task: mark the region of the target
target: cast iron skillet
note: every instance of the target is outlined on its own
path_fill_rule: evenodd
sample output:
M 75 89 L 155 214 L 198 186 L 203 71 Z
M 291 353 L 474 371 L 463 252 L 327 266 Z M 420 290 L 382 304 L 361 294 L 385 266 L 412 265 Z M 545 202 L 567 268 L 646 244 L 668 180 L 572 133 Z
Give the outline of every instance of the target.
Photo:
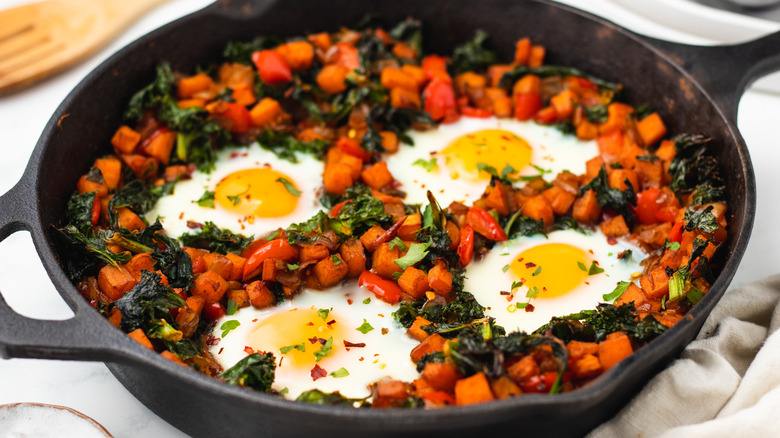
M 732 278 L 745 249 L 752 227 L 756 200 L 754 175 L 746 146 L 736 127 L 737 102 L 751 80 L 780 66 L 778 52 L 772 53 L 780 42 L 780 33 L 739 46 L 705 48 L 678 45 L 640 37 L 604 20 L 548 1 L 491 0 L 487 1 L 403 0 L 386 1 L 224 0 L 147 35 L 114 55 L 83 80 L 55 112 L 40 138 L 22 180 L 0 199 L 0 240 L 19 230 L 29 230 L 46 270 L 76 317 L 66 321 L 38 321 L 19 316 L 0 297 L 0 356 L 105 361 L 117 379 L 143 403 L 178 428 L 194 436 L 296 436 L 310 433 L 325 436 L 429 436 L 434 432 L 449 433 L 518 432 L 532 436 L 582 435 L 609 418 L 693 339 Z M 159 357 L 115 329 L 80 296 L 61 268 L 51 226 L 60 223 L 67 201 L 79 176 L 86 172 L 94 159 L 108 150 L 109 140 L 132 93 L 153 79 L 155 63 L 169 59 L 174 69 L 185 71 L 218 59 L 226 41 L 249 39 L 258 34 L 296 35 L 311 31 L 333 30 L 356 22 L 367 13 L 377 14 L 392 23 L 412 15 L 424 21 L 426 51 L 449 54 L 454 45 L 470 38 L 477 27 L 488 30 L 502 59 L 511 59 L 514 40 L 525 35 L 548 48 L 547 63 L 575 66 L 605 79 L 624 83 L 627 102 L 646 103 L 659 110 L 672 133 L 703 133 L 713 137 L 714 151 L 728 180 L 729 236 L 721 273 L 707 296 L 677 326 L 615 367 L 590 386 L 561 396 L 531 395 L 483 405 L 430 411 L 388 410 L 359 410 L 300 404 L 222 383 Z

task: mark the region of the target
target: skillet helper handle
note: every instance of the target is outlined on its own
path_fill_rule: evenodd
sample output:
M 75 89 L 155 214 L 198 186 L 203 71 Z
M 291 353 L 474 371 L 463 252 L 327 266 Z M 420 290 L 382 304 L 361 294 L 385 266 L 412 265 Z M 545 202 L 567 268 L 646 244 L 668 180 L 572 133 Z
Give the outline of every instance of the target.
M 122 361 L 122 356 L 127 357 L 119 349 L 126 337 L 119 334 L 117 330 L 106 330 L 94 323 L 97 318 L 88 318 L 88 312 L 93 312 L 86 300 L 69 304 L 76 316 L 68 320 L 58 321 L 39 320 L 26 317 L 16 313 L 7 303 L 0 292 L 0 358 L 35 358 L 69 360 Z M 40 247 L 44 236 L 38 234 L 31 225 L 39 220 L 34 203 L 34 180 L 25 176 L 31 173 L 27 171 L 22 180 L 4 195 L 0 196 L 0 242 L 17 231 L 30 230 L 36 246 Z
M 674 43 L 643 36 L 641 37 L 679 65 L 693 77 L 722 109 L 729 120 L 736 122 L 739 101 L 746 88 L 759 78 L 780 68 L 780 31 L 749 42 L 735 45 L 711 46 L 697 46 Z

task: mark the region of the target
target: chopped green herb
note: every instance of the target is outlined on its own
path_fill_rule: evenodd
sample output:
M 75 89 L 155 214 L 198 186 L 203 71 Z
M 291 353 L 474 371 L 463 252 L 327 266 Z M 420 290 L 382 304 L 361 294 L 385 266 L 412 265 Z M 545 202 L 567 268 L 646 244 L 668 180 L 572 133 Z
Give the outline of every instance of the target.
M 510 266 L 511 265 L 507 264 L 502 267 L 502 272 L 507 272 L 509 270 Z
M 514 281 L 511 286 L 511 290 L 514 290 L 518 288 L 523 286 L 524 283 L 521 281 Z
M 292 271 L 297 270 L 300 266 L 297 264 L 287 264 L 287 266 L 288 270 Z
M 620 281 L 617 285 L 615 289 L 610 293 L 602 295 L 602 299 L 606 302 L 611 302 L 615 300 L 621 296 L 627 289 L 631 284 L 631 282 L 625 281 Z
M 333 337 L 329 337 L 325 344 L 318 350 L 314 352 L 315 360 L 317 362 L 331 354 L 332 351 Z
M 421 158 L 419 159 L 418 159 L 414 162 L 411 164 L 416 165 L 422 167 L 428 172 L 431 172 L 436 167 L 437 163 L 437 162 L 436 158 L 431 158 L 427 160 Z
M 515 304 L 515 307 L 518 309 L 525 309 L 529 303 L 521 303 L 519 302 Z
M 237 320 L 228 320 L 230 321 L 226 321 L 219 327 L 222 332 L 221 337 L 224 338 L 227 334 L 241 325 L 239 321 Z
M 291 194 L 296 197 L 300 197 L 301 193 L 288 179 L 281 177 L 276 179 L 276 182 L 278 182 L 282 183 L 287 191 Z
M 319 309 L 318 311 L 318 315 L 323 321 L 327 321 L 328 316 L 331 309 Z
M 331 376 L 335 378 L 339 378 L 349 376 L 350 374 L 346 368 L 342 367 L 341 368 L 335 371 L 330 373 Z
M 541 273 L 542 269 L 541 265 L 540 267 L 539 265 L 536 270 L 532 273 L 532 276 L 536 276 Z
M 238 308 L 237 303 L 233 300 L 228 299 L 227 303 L 226 314 L 228 315 L 232 315 L 236 312 Z
M 215 192 L 213 191 L 206 190 L 203 194 L 197 201 L 193 201 L 202 207 L 215 209 Z
M 248 188 L 242 192 L 232 196 L 227 196 L 227 198 L 231 201 L 233 206 L 234 206 L 238 205 L 241 201 L 241 196 L 245 195 L 249 190 L 249 188 Z
M 375 329 L 367 322 L 366 318 L 365 320 L 364 318 L 363 323 L 360 327 L 356 328 L 356 330 L 362 332 L 360 333 L 366 334 Z
M 531 298 L 532 299 L 537 297 L 540 291 L 539 291 L 538 287 L 534 286 L 534 287 L 529 289 L 526 295 L 527 298 Z
M 287 387 L 285 387 L 278 393 L 283 396 L 287 394 L 289 392 L 289 388 Z
M 338 255 L 334 254 L 331 257 L 334 266 L 337 266 L 341 264 L 342 262 L 341 258 Z
M 415 243 L 411 244 L 408 251 L 406 255 L 402 257 L 395 260 L 395 262 L 401 269 L 405 269 L 408 267 L 413 265 L 422 260 L 427 256 L 428 252 L 428 247 L 432 244 L 429 242 L 425 243 Z
M 280 352 L 281 354 L 285 354 L 293 350 L 294 349 L 303 352 L 305 351 L 305 342 L 301 342 L 300 344 L 296 344 L 283 347 L 280 348 Z
M 389 249 L 392 249 L 397 248 L 401 251 L 403 251 L 407 249 L 407 245 L 400 238 L 396 236 L 389 243 Z
M 578 262 L 578 267 L 582 270 L 586 272 L 588 272 L 588 268 L 582 262 Z
M 673 242 L 667 241 L 664 246 L 666 248 L 672 250 L 670 251 L 675 251 L 679 250 L 681 246 L 679 242 Z
M 604 272 L 604 268 L 599 267 L 595 261 L 591 261 L 593 262 L 588 270 L 588 275 L 590 276 L 598 274 Z
M 703 298 L 704 294 L 703 292 L 694 286 L 692 286 L 690 290 L 687 292 L 686 297 L 693 305 L 697 304 Z
M 365 304 L 369 304 L 371 302 L 371 298 L 369 297 L 362 301 L 364 305 Z

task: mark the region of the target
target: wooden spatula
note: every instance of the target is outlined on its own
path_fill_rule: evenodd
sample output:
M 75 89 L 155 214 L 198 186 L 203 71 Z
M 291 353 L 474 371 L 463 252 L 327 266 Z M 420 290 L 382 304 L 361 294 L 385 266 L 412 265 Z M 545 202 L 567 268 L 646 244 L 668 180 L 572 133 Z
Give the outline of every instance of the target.
M 142 14 L 168 0 L 45 0 L 0 11 L 0 94 L 4 94 L 24 87 L 80 60 L 110 41 Z

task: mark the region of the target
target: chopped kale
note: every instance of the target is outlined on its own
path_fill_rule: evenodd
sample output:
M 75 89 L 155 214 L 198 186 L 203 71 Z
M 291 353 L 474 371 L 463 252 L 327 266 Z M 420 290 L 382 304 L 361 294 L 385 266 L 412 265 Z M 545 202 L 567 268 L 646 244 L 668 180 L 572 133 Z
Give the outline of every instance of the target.
M 407 328 L 411 326 L 417 316 L 421 316 L 431 322 L 439 324 L 466 324 L 485 317 L 484 312 L 485 308 L 479 304 L 471 293 L 455 289 L 456 299 L 449 303 L 441 305 L 433 305 L 426 307 L 426 301 L 423 299 L 409 303 L 401 303 L 399 309 L 393 313 L 394 318 L 402 325 Z
M 116 210 L 119 208 L 127 208 L 141 216 L 154 207 L 160 196 L 159 194 L 152 191 L 148 185 L 139 180 L 133 180 L 117 191 L 108 204 L 108 213 L 109 219 L 112 229 L 117 229 L 118 216 Z
M 441 351 L 435 351 L 430 353 L 426 353 L 416 364 L 418 372 L 422 372 L 426 364 L 431 363 L 444 363 L 446 360 L 446 355 Z
M 211 221 L 207 221 L 201 229 L 194 233 L 183 234 L 179 239 L 184 246 L 207 249 L 211 252 L 216 252 L 222 254 L 232 253 L 237 254 L 241 254 L 244 250 L 253 240 L 253 236 L 247 237 L 241 234 L 235 234 L 229 230 L 220 228 Z
M 365 400 L 367 399 L 353 399 L 345 397 L 338 392 L 327 393 L 317 389 L 315 389 L 304 392 L 296 398 L 296 401 L 322 405 L 356 407 L 370 407 L 370 403 Z
M 129 103 L 128 108 L 124 114 L 124 118 L 130 121 L 136 121 L 142 116 L 144 111 L 147 109 L 156 107 L 165 97 L 171 94 L 175 85 L 175 79 L 170 66 L 167 62 L 161 62 L 156 69 L 156 77 L 154 81 L 133 95 Z
M 105 238 L 100 234 L 95 234 L 90 230 L 86 230 L 86 234 L 81 232 L 74 225 L 67 225 L 62 228 L 55 228 L 58 232 L 57 234 L 65 247 L 63 252 L 68 254 L 63 260 L 64 267 L 68 276 L 72 281 L 77 282 L 89 275 L 95 275 L 102 264 L 109 264 L 115 266 L 127 263 L 131 258 L 130 253 L 124 252 L 116 254 L 107 249 Z
M 456 75 L 469 71 L 483 71 L 489 66 L 496 63 L 498 58 L 494 52 L 484 47 L 486 40 L 489 38 L 488 33 L 480 29 L 475 32 L 473 39 L 455 48 L 452 57 L 452 67 Z
M 624 331 L 633 339 L 639 342 L 646 342 L 664 332 L 667 328 L 648 315 L 643 321 L 638 321 L 636 310 L 633 304 L 629 303 L 618 306 L 604 303 L 600 303 L 595 310 L 586 310 L 566 316 L 552 318 L 550 322 L 536 330 L 535 333 L 544 333 L 548 332 L 566 342 L 573 339 L 588 342 L 599 342 L 605 340 L 607 335 L 619 331 Z
M 407 19 L 399 23 L 389 31 L 390 36 L 395 39 L 406 43 L 415 49 L 419 57 L 422 53 L 422 24 L 418 19 L 408 18 Z
M 97 192 L 81 193 L 74 193 L 68 201 L 66 212 L 66 220 L 68 224 L 74 226 L 76 230 L 82 233 L 88 233 L 92 225 L 91 220 L 92 210 Z
M 260 146 L 272 152 L 278 157 L 289 161 L 293 163 L 297 162 L 296 153 L 306 153 L 318 158 L 322 157 L 328 144 L 325 140 L 314 140 L 310 142 L 303 142 L 296 139 L 293 135 L 283 132 L 267 129 L 260 134 L 257 140 Z
M 275 373 L 275 359 L 273 353 L 253 353 L 241 360 L 229 369 L 220 374 L 220 377 L 226 380 L 229 384 L 251 388 L 260 391 L 265 392 L 269 391 L 273 382 Z
M 255 51 L 274 48 L 283 42 L 277 37 L 260 36 L 248 42 L 229 42 L 223 51 L 223 56 L 227 62 L 234 62 L 248 65 L 252 64 L 251 56 Z
M 169 287 L 162 284 L 160 274 L 143 270 L 139 283 L 114 303 L 122 314 L 120 328 L 127 333 L 139 328 L 143 329 L 146 334 L 158 331 L 161 320 L 171 320 L 169 309 L 182 307 L 186 305 L 183 299 Z
M 542 220 L 537 220 L 527 216 L 522 215 L 520 210 L 517 211 L 503 220 L 505 223 L 502 225 L 509 240 L 519 236 L 530 236 L 536 234 L 544 234 L 544 224 Z
M 698 210 L 687 209 L 684 216 L 685 228 L 688 231 L 693 231 L 694 229 L 698 229 L 704 232 L 714 232 L 720 227 L 716 218 L 712 213 L 713 207 L 709 206 L 704 209 Z
M 628 224 L 630 225 L 635 216 L 631 207 L 636 205 L 636 197 L 633 186 L 626 178 L 627 189 L 623 191 L 618 189 L 612 188 L 609 184 L 605 166 L 602 166 L 597 176 L 589 183 L 580 188 L 581 193 L 585 193 L 588 189 L 592 189 L 596 194 L 596 200 L 601 208 L 608 207 L 612 209 L 615 213 L 622 215 Z
M 592 123 L 602 123 L 607 121 L 608 117 L 608 109 L 606 105 L 600 104 L 596 104 L 585 108 L 585 115 L 588 121 Z
M 714 186 L 707 184 L 702 184 L 697 186 L 693 193 L 691 204 L 694 205 L 700 205 L 717 202 L 724 202 L 726 198 L 726 193 L 725 186 Z

